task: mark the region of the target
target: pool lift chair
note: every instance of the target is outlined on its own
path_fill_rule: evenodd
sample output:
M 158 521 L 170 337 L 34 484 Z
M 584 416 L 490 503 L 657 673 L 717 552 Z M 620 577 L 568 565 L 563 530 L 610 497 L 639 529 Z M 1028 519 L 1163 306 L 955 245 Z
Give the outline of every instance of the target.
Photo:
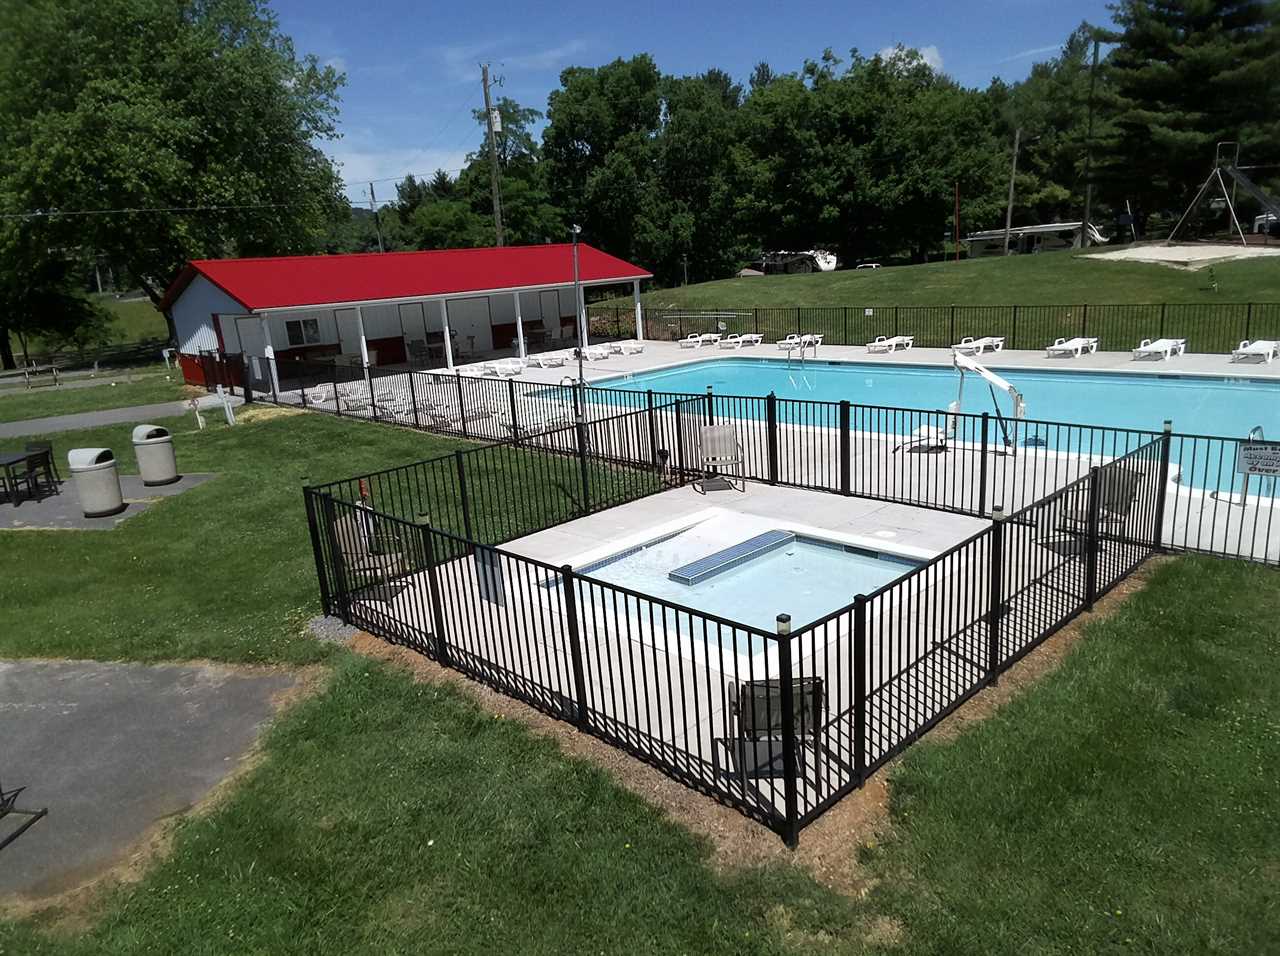
M 922 425 L 913 430 L 912 435 L 893 449 L 894 454 L 903 449 L 927 452 L 945 452 L 955 434 L 962 405 L 966 373 L 974 373 L 986 381 L 990 390 L 996 419 L 1007 454 L 1014 454 L 1017 444 L 1017 422 L 1025 418 L 1026 407 L 1024 397 L 1012 384 L 967 355 L 953 352 L 953 364 L 959 374 L 959 385 L 957 399 L 948 405 L 944 427 L 932 424 Z M 1013 419 L 1011 423 L 1001 411 L 996 396 L 997 388 L 1009 394 L 1013 403 Z

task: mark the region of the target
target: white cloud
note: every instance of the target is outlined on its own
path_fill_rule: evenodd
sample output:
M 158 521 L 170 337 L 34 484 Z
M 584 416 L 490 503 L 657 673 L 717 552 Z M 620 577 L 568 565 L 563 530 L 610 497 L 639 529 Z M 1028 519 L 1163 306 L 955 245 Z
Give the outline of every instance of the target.
M 1034 48 L 1022 51 L 996 62 L 1002 64 L 1050 53 L 1057 53 L 1061 51 L 1061 44 L 1054 44 L 1041 47 Z
M 553 47 L 505 56 L 502 51 L 518 45 L 518 38 L 504 37 L 482 43 L 453 45 L 442 47 L 439 52 L 439 59 L 450 79 L 456 83 L 479 82 L 479 61 L 486 60 L 491 63 L 491 73 L 500 74 L 504 71 L 519 72 L 541 72 L 560 69 L 571 58 L 588 47 L 586 40 L 574 39 Z
M 346 189 L 346 194 L 353 203 L 367 204 L 369 198 L 367 182 L 372 181 L 380 204 L 395 198 L 395 181 L 411 173 L 419 177 L 430 177 L 436 169 L 445 168 L 453 177 L 465 165 L 466 152 L 413 147 L 393 148 L 362 147 L 340 144 L 329 150 L 331 157 L 340 164 L 340 173 L 344 181 L 350 184 Z
M 915 49 L 921 56 L 925 64 L 936 72 L 941 72 L 943 65 L 943 58 L 936 44 L 912 48 L 907 46 L 906 50 Z M 887 61 L 895 58 L 905 51 L 897 47 L 887 47 L 880 50 L 877 55 L 882 59 Z

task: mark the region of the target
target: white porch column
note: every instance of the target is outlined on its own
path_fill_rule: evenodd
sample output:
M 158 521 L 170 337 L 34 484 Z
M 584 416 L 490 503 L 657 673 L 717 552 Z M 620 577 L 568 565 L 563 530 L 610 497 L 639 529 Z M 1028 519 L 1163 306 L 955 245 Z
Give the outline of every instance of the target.
M 520 292 L 514 292 L 513 296 L 515 312 L 518 357 L 522 360 L 526 358 L 526 345 L 523 333 L 523 328 L 520 296 Z
M 451 370 L 454 368 L 454 362 L 451 343 L 451 332 L 449 322 L 447 304 L 447 299 L 440 299 L 442 319 L 442 324 L 444 339 L 444 346 L 447 368 Z
M 585 306 L 585 299 L 584 288 L 580 284 L 577 291 L 577 300 L 576 304 L 578 317 L 578 323 L 580 331 L 580 345 L 585 349 L 589 344 L 589 331 Z
M 272 384 L 274 394 L 278 395 L 280 390 L 277 367 L 271 336 L 268 316 L 264 314 L 259 315 L 260 328 L 264 344 L 264 357 L 268 367 L 268 371 Z
M 361 359 L 363 368 L 368 368 L 370 364 L 364 325 L 362 307 L 358 305 L 356 307 L 356 313 L 359 336 Z
M 635 326 L 635 337 L 637 341 L 644 341 L 643 318 L 640 294 L 640 280 L 634 280 L 632 284 L 633 286 L 633 295 Z

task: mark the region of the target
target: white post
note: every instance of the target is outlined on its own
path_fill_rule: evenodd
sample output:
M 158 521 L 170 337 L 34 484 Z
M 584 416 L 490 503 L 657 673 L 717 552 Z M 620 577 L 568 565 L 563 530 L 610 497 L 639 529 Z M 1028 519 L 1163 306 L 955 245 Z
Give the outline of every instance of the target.
M 454 368 L 454 362 L 451 344 L 451 336 L 446 299 L 441 299 L 440 302 L 442 318 L 442 324 L 444 340 L 444 346 L 447 368 L 451 370 Z
M 280 389 L 275 357 L 271 336 L 268 316 L 260 313 L 259 318 L 261 331 L 264 343 L 264 357 L 268 364 L 268 371 L 272 384 L 274 394 L 279 395 Z
M 640 295 L 640 280 L 633 280 L 633 297 L 635 321 L 635 337 L 637 341 L 644 341 L 642 309 Z
M 523 333 L 523 329 L 522 316 L 519 292 L 514 292 L 513 296 L 515 311 L 518 357 L 523 361 L 526 357 L 526 345 Z
M 362 366 L 367 369 L 370 364 L 364 325 L 362 307 L 358 305 L 356 307 L 356 313 L 359 336 L 361 358 Z

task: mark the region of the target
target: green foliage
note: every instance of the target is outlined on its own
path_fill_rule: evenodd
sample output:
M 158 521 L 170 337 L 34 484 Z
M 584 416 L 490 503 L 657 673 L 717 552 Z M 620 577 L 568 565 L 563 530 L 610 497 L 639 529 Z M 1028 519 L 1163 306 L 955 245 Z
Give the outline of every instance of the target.
M 186 260 L 203 256 L 275 254 L 320 249 L 330 221 L 342 207 L 337 173 L 316 143 L 336 136 L 337 92 L 343 77 L 311 56 L 299 57 L 265 5 L 257 0 L 13 0 L 0 7 L 0 203 L 8 211 L 159 209 L 171 210 L 3 220 L 0 230 L 0 271 L 9 274 L 46 260 L 90 249 L 135 276 L 155 295 Z
M 1154 212 L 1178 213 L 1211 168 L 1216 142 L 1240 141 L 1254 161 L 1269 162 L 1280 158 L 1280 115 L 1274 107 L 1280 100 L 1280 6 L 1270 0 L 1124 0 L 1114 8 L 1117 46 L 1107 60 L 1106 104 L 1113 117 L 1113 131 L 1106 143 L 1102 177 L 1111 195 L 1134 199 L 1140 224 Z

